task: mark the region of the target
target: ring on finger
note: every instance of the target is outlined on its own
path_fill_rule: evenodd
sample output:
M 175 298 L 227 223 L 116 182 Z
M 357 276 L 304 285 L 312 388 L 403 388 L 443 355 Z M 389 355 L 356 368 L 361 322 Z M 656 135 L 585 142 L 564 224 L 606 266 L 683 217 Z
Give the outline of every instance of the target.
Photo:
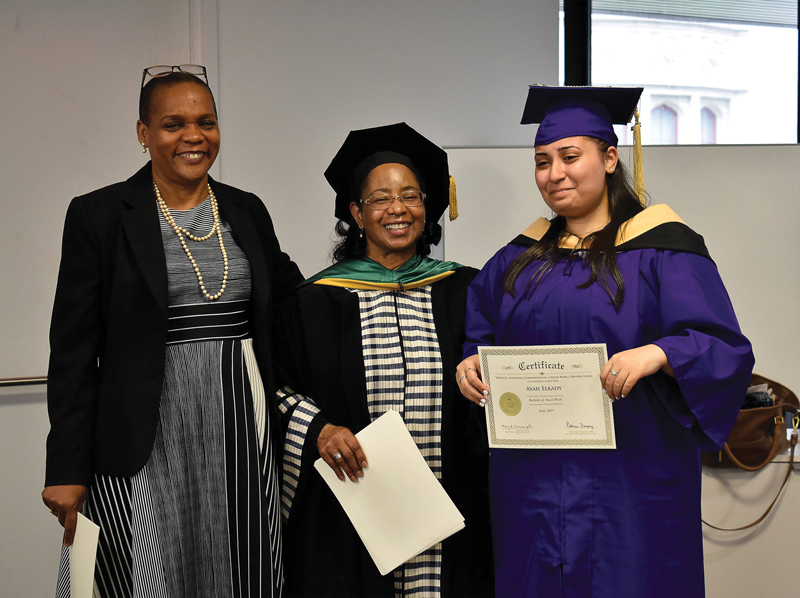
M 618 372 L 612 369 L 611 368 L 610 373 L 616 377 L 617 375 L 618 377 Z
M 467 373 L 469 371 L 472 370 L 474 371 L 474 368 L 470 367 L 469 366 L 466 370 Z
M 458 377 L 457 384 L 461 385 L 460 384 L 461 382 L 465 377 L 466 379 L 466 375 L 462 375 L 459 379 Z
M 332 456 L 334 460 L 338 460 L 342 459 L 342 455 L 341 452 L 337 452 Z

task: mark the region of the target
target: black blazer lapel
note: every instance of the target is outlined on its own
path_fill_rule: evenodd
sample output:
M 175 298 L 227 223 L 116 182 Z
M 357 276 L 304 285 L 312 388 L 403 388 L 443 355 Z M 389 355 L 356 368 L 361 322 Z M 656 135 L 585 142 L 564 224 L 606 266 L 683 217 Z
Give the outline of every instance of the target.
M 126 182 L 123 195 L 120 216 L 123 229 L 135 259 L 157 303 L 166 316 L 168 312 L 168 284 L 165 253 L 160 228 L 159 217 L 151 184 L 151 170 L 149 163 Z
M 212 187 L 217 198 L 220 210 L 230 225 L 237 243 L 247 257 L 250 265 L 251 272 L 253 309 L 255 314 L 265 314 L 268 305 L 271 289 L 271 277 L 264 245 L 261 241 L 252 215 L 248 211 L 239 197 L 234 194 L 228 193 L 225 188 L 218 185 L 211 179 Z

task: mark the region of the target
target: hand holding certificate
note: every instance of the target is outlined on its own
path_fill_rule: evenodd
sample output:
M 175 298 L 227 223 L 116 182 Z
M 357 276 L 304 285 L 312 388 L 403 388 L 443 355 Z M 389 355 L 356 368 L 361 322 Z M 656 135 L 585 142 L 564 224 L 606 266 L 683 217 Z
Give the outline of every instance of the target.
M 600 379 L 600 371 L 607 360 L 605 344 L 501 347 L 478 347 L 483 378 L 491 390 L 490 400 L 485 404 L 490 447 L 509 448 L 616 448 L 613 415 L 610 401 L 604 393 Z

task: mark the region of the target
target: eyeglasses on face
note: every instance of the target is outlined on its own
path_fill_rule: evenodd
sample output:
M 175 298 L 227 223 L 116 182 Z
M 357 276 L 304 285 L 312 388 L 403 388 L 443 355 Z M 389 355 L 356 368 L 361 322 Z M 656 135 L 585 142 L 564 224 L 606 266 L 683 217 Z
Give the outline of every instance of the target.
M 378 212 L 387 210 L 396 200 L 400 201 L 406 207 L 420 207 L 424 202 L 426 195 L 419 191 L 406 191 L 399 195 L 393 196 L 381 193 L 372 195 L 366 199 L 362 199 L 361 203 L 369 206 L 374 211 Z
M 208 85 L 207 72 L 205 66 L 194 64 L 184 64 L 182 65 L 156 65 L 148 67 L 143 70 L 142 82 L 141 86 L 144 87 L 147 82 L 151 79 L 168 75 L 174 72 L 183 72 L 198 77 Z

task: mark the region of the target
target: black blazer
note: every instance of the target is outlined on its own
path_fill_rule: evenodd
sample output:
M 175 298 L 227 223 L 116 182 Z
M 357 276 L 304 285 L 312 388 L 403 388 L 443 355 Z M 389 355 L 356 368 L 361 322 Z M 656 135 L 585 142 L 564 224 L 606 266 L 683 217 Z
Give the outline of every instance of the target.
M 48 408 L 51 426 L 47 441 L 46 485 L 91 483 L 94 473 L 129 477 L 139 471 L 150 457 L 156 430 L 164 371 L 168 317 L 168 280 L 158 212 L 152 187 L 150 162 L 130 179 L 73 199 L 66 215 L 62 252 L 50 332 L 50 357 L 48 377 Z M 281 301 L 303 279 L 296 265 L 281 251 L 269 214 L 259 197 L 209 179 L 220 209 L 232 229 L 236 241 L 249 259 L 252 279 L 252 319 L 254 347 L 267 394 L 274 389 L 271 353 L 272 304 Z M 271 413 L 277 426 L 278 413 Z

